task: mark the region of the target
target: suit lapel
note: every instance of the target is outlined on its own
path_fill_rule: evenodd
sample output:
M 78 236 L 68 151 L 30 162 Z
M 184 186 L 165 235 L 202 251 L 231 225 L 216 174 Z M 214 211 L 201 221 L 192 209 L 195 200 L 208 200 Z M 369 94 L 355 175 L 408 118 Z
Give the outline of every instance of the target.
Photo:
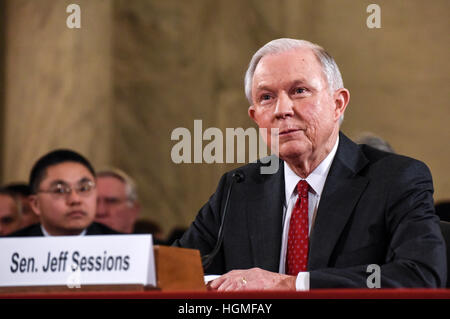
M 356 175 L 366 164 L 367 160 L 356 145 L 342 134 L 340 134 L 340 144 L 326 181 L 325 186 L 320 201 L 314 226 L 311 233 L 310 240 L 310 249 L 308 265 L 308 269 L 312 270 L 320 268 L 327 267 L 331 255 L 348 220 L 368 183 L 368 179 L 364 177 Z
M 44 235 L 41 228 L 41 224 L 39 223 L 40 224 L 36 224 L 30 227 L 30 231 L 28 235 L 29 236 L 44 236 Z
M 249 196 L 246 209 L 247 213 L 247 219 L 253 259 L 253 265 L 268 270 L 278 272 L 281 244 L 282 223 L 284 190 L 284 168 L 280 160 L 280 167 L 277 173 L 269 175 L 261 175 L 258 169 L 257 176 L 254 176 L 256 183 L 251 185 L 248 190 Z

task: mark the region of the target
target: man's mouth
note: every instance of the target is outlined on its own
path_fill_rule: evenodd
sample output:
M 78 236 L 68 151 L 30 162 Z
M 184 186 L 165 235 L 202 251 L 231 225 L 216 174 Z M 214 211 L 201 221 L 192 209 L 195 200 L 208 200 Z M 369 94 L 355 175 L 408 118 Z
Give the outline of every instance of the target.
M 279 134 L 279 136 L 284 136 L 295 133 L 301 131 L 301 129 L 299 128 L 287 128 L 285 129 L 280 129 Z
M 70 211 L 67 215 L 68 217 L 75 218 L 80 218 L 85 216 L 88 214 L 85 211 L 81 210 L 72 210 L 74 211 Z

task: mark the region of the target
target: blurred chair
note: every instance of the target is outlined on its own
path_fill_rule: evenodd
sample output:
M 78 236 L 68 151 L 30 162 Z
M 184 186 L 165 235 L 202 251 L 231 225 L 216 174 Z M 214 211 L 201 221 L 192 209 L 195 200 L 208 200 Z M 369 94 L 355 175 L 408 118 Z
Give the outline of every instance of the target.
M 148 219 L 138 219 L 134 225 L 134 230 L 133 234 L 152 234 L 152 235 L 154 239 L 154 244 L 166 244 L 166 243 L 163 238 L 162 229 L 160 225 L 156 222 Z
M 440 221 L 440 225 L 443 236 L 445 240 L 446 245 L 447 259 L 447 282 L 446 287 L 450 289 L 450 270 L 449 272 L 450 266 L 450 222 Z
M 439 217 L 441 221 L 443 221 L 450 222 L 450 201 L 446 200 L 448 201 L 442 201 L 435 204 L 435 209 L 436 213 Z
M 175 240 L 180 239 L 187 229 L 186 227 L 175 227 L 170 233 L 166 240 L 168 245 L 172 245 Z

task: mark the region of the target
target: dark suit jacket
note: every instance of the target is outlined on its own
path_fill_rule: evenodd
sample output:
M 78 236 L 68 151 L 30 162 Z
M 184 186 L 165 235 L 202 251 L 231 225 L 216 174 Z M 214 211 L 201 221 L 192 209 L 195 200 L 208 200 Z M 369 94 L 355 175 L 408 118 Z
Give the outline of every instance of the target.
M 367 266 L 372 263 L 381 266 L 381 287 L 444 287 L 446 280 L 446 264 L 445 245 L 439 227 L 439 218 L 434 214 L 432 177 L 429 170 L 422 162 L 409 158 L 376 150 L 365 145 L 357 145 L 340 132 L 340 142 L 322 193 L 314 225 L 310 235 L 308 270 L 310 274 L 310 288 L 351 287 L 367 287 L 367 279 L 372 273 L 367 271 Z M 283 205 L 285 200 L 283 162 L 280 160 L 280 168 L 275 175 L 260 175 L 261 163 L 251 163 L 239 169 L 245 174 L 245 180 L 234 185 L 224 228 L 224 238 L 222 247 L 212 264 L 205 272 L 219 274 L 235 269 L 245 269 L 257 267 L 278 273 L 282 236 Z M 202 208 L 186 233 L 175 245 L 199 249 L 202 255 L 210 253 L 216 242 L 227 191 L 233 171 L 223 176 L 215 193 Z
M 123 234 L 116 231 L 102 224 L 94 222 L 86 229 L 86 235 L 110 235 Z M 21 237 L 40 236 L 44 236 L 41 229 L 41 225 L 38 223 L 17 231 L 9 235 L 8 237 Z

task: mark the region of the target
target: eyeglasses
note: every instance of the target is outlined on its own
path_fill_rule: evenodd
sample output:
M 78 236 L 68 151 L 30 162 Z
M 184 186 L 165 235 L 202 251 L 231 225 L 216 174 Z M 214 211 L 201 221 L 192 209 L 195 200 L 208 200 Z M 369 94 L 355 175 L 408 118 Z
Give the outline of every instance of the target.
M 59 182 L 53 185 L 47 190 L 38 190 L 37 193 L 48 193 L 52 195 L 56 198 L 65 198 L 71 194 L 73 189 L 79 196 L 87 196 L 91 194 L 96 185 L 93 181 L 89 180 L 82 180 L 77 184 L 73 187 L 68 185 L 68 184 L 63 182 Z
M 99 204 L 102 202 L 107 206 L 115 206 L 125 202 L 129 202 L 131 200 L 128 198 L 110 197 L 97 197 L 97 204 Z

